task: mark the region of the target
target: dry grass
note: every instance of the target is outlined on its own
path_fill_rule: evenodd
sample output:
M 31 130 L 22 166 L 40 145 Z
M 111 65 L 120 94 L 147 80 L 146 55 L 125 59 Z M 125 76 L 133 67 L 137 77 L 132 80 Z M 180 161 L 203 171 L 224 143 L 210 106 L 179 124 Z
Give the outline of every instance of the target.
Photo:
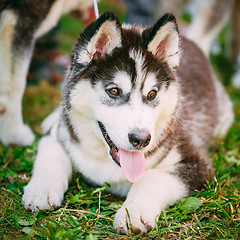
M 143 236 L 122 236 L 113 232 L 112 225 L 115 213 L 124 200 L 117 198 L 105 192 L 105 187 L 97 188 L 87 185 L 79 175 L 74 176 L 61 208 L 53 212 L 41 211 L 37 214 L 26 211 L 21 204 L 23 189 L 30 177 L 36 150 L 37 141 L 32 146 L 19 148 L 8 148 L 0 145 L 0 222 L 0 239 L 240 239 L 240 208 L 239 203 L 240 193 L 240 91 L 228 85 L 228 90 L 234 103 L 236 120 L 224 142 L 217 143 L 209 150 L 216 170 L 216 179 L 203 190 L 190 197 L 170 206 L 160 214 L 156 229 Z M 36 86 L 28 87 L 23 101 L 24 117 L 26 121 L 33 129 L 37 136 L 37 140 L 41 135 L 40 124 L 45 117 L 56 107 L 60 98 L 59 86 L 52 85 L 44 81 Z M 213 65 L 221 72 L 222 65 L 226 66 L 226 57 L 222 54 L 212 57 Z M 65 52 L 74 41 L 69 30 L 61 33 L 61 38 L 70 43 L 60 48 Z M 227 68 L 224 74 L 220 74 L 225 83 L 233 71 Z M 107 1 L 103 1 L 102 9 L 106 8 Z M 61 21 L 69 21 L 68 16 Z

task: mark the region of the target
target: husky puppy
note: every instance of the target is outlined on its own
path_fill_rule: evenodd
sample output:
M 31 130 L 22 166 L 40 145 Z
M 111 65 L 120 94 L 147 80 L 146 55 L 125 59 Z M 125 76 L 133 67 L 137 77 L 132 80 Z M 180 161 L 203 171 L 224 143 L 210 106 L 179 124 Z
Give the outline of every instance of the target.
M 5 145 L 28 145 L 32 143 L 34 139 L 34 135 L 29 127 L 23 123 L 22 112 L 22 97 L 25 89 L 27 73 L 34 46 L 36 39 L 44 34 L 54 27 L 62 14 L 69 12 L 73 10 L 86 11 L 92 3 L 92 1 L 82 0 L 36 0 L 32 1 L 26 0 L 1 0 L 0 3 L 0 85 L 0 141 Z
M 114 228 L 118 233 L 130 234 L 130 224 L 134 233 L 143 233 L 155 227 L 155 218 L 167 205 L 187 196 L 213 178 L 214 172 L 205 149 L 211 138 L 215 136 L 224 136 L 233 120 L 232 105 L 222 86 L 215 77 L 203 53 L 193 43 L 179 35 L 175 17 L 170 14 L 164 15 L 152 28 L 144 29 L 128 26 L 122 27 L 114 14 L 107 12 L 86 28 L 77 41 L 73 49 L 70 68 L 64 82 L 62 102 L 59 108 L 45 123 L 46 134 L 40 142 L 31 180 L 24 190 L 23 201 L 25 208 L 34 211 L 41 209 L 51 210 L 61 205 L 73 168 L 83 174 L 87 181 L 100 186 L 107 181 L 111 186 L 108 191 L 121 196 L 126 196 L 126 200 L 115 216 Z M 127 208 L 131 221 L 128 220 Z

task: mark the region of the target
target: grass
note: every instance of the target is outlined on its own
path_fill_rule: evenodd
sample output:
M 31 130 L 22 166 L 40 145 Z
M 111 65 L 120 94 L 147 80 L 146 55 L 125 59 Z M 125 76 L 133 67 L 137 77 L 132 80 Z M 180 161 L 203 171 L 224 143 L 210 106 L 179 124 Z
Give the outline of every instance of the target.
M 118 239 L 240 239 L 240 129 L 240 90 L 233 87 L 228 83 L 232 73 L 232 67 L 227 60 L 226 55 L 223 50 L 220 54 L 211 56 L 213 64 L 223 82 L 228 84 L 227 89 L 233 101 L 236 119 L 224 141 L 216 143 L 210 148 L 209 153 L 216 171 L 216 177 L 213 183 L 208 183 L 203 190 L 166 208 L 159 216 L 156 228 L 143 236 L 122 236 L 115 233 L 112 228 L 114 215 L 124 200 L 110 194 L 105 191 L 106 186 L 95 188 L 85 183 L 79 174 L 74 175 L 61 207 L 53 212 L 41 211 L 37 214 L 26 211 L 21 204 L 21 199 L 24 187 L 30 178 L 38 140 L 41 136 L 40 125 L 45 116 L 53 110 L 59 102 L 60 96 L 59 87 L 46 82 L 42 82 L 36 86 L 29 86 L 26 90 L 23 103 L 24 118 L 34 131 L 37 137 L 36 141 L 30 147 L 0 147 L 0 239 Z M 68 53 L 76 39 L 76 29 L 82 27 L 74 21 L 73 29 L 69 30 L 64 24 L 70 21 L 68 16 L 64 16 L 61 21 L 62 25 L 61 39 L 67 44 L 60 44 L 60 50 Z M 100 9 L 105 9 L 107 2 L 103 1 Z M 121 19 L 123 15 L 121 11 Z

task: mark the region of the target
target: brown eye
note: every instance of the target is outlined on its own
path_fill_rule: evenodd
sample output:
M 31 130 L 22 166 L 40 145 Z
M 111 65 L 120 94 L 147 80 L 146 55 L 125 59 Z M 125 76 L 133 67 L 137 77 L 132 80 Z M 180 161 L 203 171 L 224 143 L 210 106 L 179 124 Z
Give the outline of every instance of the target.
M 120 96 L 121 94 L 121 89 L 120 89 L 116 87 L 112 88 L 111 88 L 107 90 L 106 91 L 110 97 L 115 98 Z
M 117 95 L 119 94 L 119 89 L 115 88 L 113 88 L 109 90 L 109 93 L 116 96 Z
M 155 99 L 156 95 L 157 95 L 157 91 L 155 90 L 151 90 L 147 95 L 147 99 L 150 101 L 154 99 Z

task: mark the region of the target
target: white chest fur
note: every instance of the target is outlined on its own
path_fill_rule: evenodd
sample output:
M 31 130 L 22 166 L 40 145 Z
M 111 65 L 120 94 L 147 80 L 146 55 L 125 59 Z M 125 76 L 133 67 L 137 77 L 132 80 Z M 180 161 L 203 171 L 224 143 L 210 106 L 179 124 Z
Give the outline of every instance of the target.
M 89 141 L 85 141 L 84 139 L 78 143 L 74 143 L 70 140 L 69 131 L 67 132 L 66 128 L 61 128 L 61 135 L 63 134 L 65 135 L 65 139 L 69 139 L 69 140 L 64 142 L 65 147 L 72 162 L 73 166 L 76 171 L 81 172 L 86 179 L 92 183 L 96 185 L 102 185 L 106 182 L 111 185 L 110 191 L 117 194 L 121 196 L 126 196 L 132 184 L 128 182 L 123 173 L 121 168 L 113 161 L 107 152 L 106 146 L 97 138 L 92 137 L 89 138 L 90 133 L 85 132 L 88 136 L 87 140 L 92 139 Z M 68 137 L 66 137 L 67 133 Z

